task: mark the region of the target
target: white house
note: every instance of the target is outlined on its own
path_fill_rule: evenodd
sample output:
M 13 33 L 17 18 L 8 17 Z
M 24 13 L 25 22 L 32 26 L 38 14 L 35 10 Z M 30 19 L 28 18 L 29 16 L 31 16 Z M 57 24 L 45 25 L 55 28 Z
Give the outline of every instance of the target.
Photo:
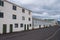
M 13 32 L 17 32 L 27 30 L 32 29 L 32 25 L 31 27 L 32 23 L 32 11 L 31 11 L 20 6 L 6 0 L 0 0 L 0 34 L 9 33 Z
M 44 19 L 34 18 L 33 16 L 32 21 L 32 26 L 34 29 L 39 28 L 47 27 L 56 25 L 57 21 L 53 19 Z

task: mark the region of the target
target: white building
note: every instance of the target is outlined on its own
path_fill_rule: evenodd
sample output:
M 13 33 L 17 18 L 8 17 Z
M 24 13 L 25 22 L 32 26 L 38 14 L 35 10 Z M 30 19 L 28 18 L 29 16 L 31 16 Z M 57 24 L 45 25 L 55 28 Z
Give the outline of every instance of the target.
M 27 30 L 32 29 L 32 25 L 31 27 L 32 23 L 32 12 L 29 10 L 22 7 L 20 7 L 20 6 L 5 0 L 0 0 L 0 34 L 13 32 L 17 32 Z
M 42 19 L 34 18 L 33 16 L 32 21 L 32 26 L 34 29 L 37 28 L 47 27 L 56 25 L 57 21 L 53 19 Z

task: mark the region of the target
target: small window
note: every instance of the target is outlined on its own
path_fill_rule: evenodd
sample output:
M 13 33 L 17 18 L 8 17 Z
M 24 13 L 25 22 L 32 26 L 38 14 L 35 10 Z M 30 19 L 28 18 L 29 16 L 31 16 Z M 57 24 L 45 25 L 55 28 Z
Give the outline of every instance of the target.
M 22 26 L 19 27 L 23 27 L 23 24 L 19 24 Z
M 30 26 L 31 28 L 31 23 Z
M 25 13 L 25 9 L 22 9 L 22 12 Z
M 0 6 L 4 6 L 4 2 L 0 0 Z
M 29 16 L 31 14 L 30 10 L 29 12 Z
M 30 17 L 28 20 L 31 21 Z
M 25 20 L 25 18 L 26 17 L 22 16 L 22 20 Z
M 0 12 L 0 18 L 3 18 L 3 14 L 4 13 Z
M 16 19 L 16 15 L 13 15 L 13 19 Z
M 18 28 L 18 24 L 15 24 L 15 28 Z
M 13 10 L 16 10 L 16 6 L 13 5 Z

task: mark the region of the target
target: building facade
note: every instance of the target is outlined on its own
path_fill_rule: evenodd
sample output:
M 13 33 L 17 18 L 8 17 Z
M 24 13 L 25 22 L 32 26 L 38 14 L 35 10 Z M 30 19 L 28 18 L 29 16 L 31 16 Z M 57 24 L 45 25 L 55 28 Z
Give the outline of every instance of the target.
M 13 32 L 17 32 L 27 30 L 32 29 L 32 25 L 31 27 L 32 23 L 32 12 L 29 10 L 22 7 L 20 7 L 20 6 L 5 0 L 0 0 L 0 34 Z
M 56 25 L 57 21 L 55 20 L 47 20 L 35 18 L 33 16 L 32 21 L 32 26 L 35 30 L 35 28 L 40 28 L 52 26 Z

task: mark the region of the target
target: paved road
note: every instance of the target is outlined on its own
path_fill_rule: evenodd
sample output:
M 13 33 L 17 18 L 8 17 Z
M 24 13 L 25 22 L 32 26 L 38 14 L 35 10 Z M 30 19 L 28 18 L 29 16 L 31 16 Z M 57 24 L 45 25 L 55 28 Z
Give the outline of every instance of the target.
M 4 35 L 0 35 L 0 40 L 44 40 L 48 38 L 53 35 L 53 33 L 55 33 L 56 30 L 58 30 L 60 27 L 49 27 L 49 28 L 42 28 L 42 29 L 38 29 L 38 30 L 32 30 L 32 31 L 24 31 L 24 32 L 18 32 L 18 33 L 10 33 L 10 34 L 4 34 Z M 52 38 L 54 40 L 55 37 Z M 57 35 L 57 37 L 60 37 Z M 60 31 L 59 32 L 60 32 Z M 59 34 L 59 33 L 58 33 Z
M 48 40 L 60 40 L 60 30 L 50 39 Z

